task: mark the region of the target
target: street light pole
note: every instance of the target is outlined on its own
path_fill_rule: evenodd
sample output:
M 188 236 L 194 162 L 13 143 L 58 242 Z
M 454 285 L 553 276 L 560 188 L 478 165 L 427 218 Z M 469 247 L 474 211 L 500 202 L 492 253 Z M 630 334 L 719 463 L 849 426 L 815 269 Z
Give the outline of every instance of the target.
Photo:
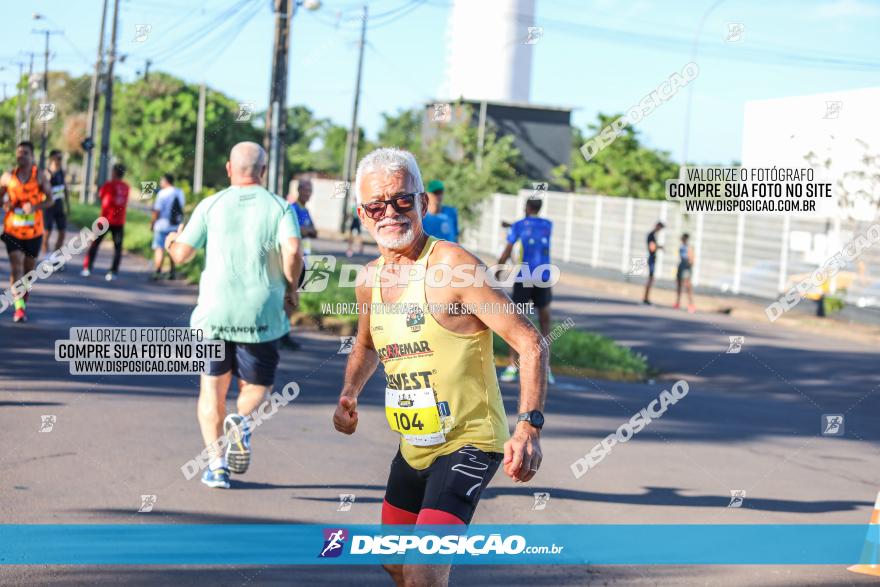
M 27 93 L 25 107 L 25 118 L 24 125 L 23 140 L 30 140 L 30 119 L 32 92 L 31 82 L 33 75 L 33 64 L 35 53 L 29 52 L 30 58 L 29 70 L 27 80 Z
M 91 202 L 90 196 L 93 167 L 94 138 L 96 122 L 96 113 L 98 97 L 98 85 L 103 63 L 103 51 L 108 0 L 103 0 L 103 4 L 99 38 L 98 49 L 91 85 L 87 118 L 87 133 L 82 145 L 84 150 L 83 168 L 83 180 L 80 193 L 80 203 Z
M 284 185 L 287 118 L 286 100 L 288 77 L 288 69 L 291 23 L 297 6 L 301 6 L 308 10 L 317 10 L 321 5 L 320 0 L 275 0 L 275 28 L 272 71 L 269 103 L 266 119 L 266 134 L 264 140 L 264 146 L 268 154 L 267 190 L 283 196 L 286 190 Z
M 286 92 L 288 65 L 290 23 L 295 7 L 293 0 L 276 0 L 276 11 L 272 77 L 269 105 L 267 113 L 267 125 L 266 148 L 268 152 L 268 166 L 267 189 L 272 192 L 283 195 L 284 160 L 283 153 L 285 149 L 284 139 L 286 132 Z
M 684 174 L 684 169 L 687 163 L 692 110 L 694 83 L 689 83 L 687 89 L 687 98 L 684 125 L 684 131 L 680 170 L 680 174 Z M 701 33 L 708 18 L 711 14 L 724 0 L 716 0 L 704 13 L 699 21 L 692 46 L 691 55 L 691 62 L 696 62 L 699 46 Z
M 19 74 L 16 85 L 17 93 L 15 118 L 16 124 L 16 144 L 22 141 L 22 91 L 21 84 L 24 73 L 23 70 L 24 66 L 24 62 L 17 62 L 19 69 Z
M 111 132 L 112 120 L 112 110 L 114 75 L 114 65 L 116 58 L 116 45 L 118 22 L 118 18 L 119 0 L 114 0 L 114 9 L 111 36 L 110 52 L 108 58 L 108 68 L 107 72 L 101 143 L 98 178 L 98 185 L 102 185 L 107 180 L 109 161 L 109 144 Z
M 45 103 L 49 104 L 49 60 L 50 52 L 49 48 L 50 38 L 51 34 L 59 34 L 63 31 L 54 31 L 47 29 L 31 31 L 45 35 L 44 72 L 42 83 Z M 48 120 L 45 116 L 46 113 L 41 111 L 40 116 L 42 124 L 41 133 L 40 147 L 39 168 L 45 168 L 46 158 L 46 151 L 48 139 Z M 43 18 L 39 15 L 34 15 L 35 19 Z
M 201 192 L 203 188 L 204 132 L 205 122 L 206 96 L 206 87 L 204 83 L 200 84 L 199 95 L 196 137 L 195 162 L 193 182 L 193 193 L 197 194 Z
M 363 7 L 361 34 L 359 45 L 359 52 L 355 91 L 352 114 L 352 120 L 346 145 L 346 151 L 344 159 L 343 180 L 349 187 L 357 164 L 357 157 L 359 140 L 358 121 L 359 102 L 362 78 L 363 61 L 366 38 L 366 29 L 368 14 L 368 9 L 366 3 Z M 346 189 L 342 204 L 342 211 L 341 215 L 342 221 L 341 231 L 345 232 L 348 221 L 348 214 L 349 200 L 351 189 Z

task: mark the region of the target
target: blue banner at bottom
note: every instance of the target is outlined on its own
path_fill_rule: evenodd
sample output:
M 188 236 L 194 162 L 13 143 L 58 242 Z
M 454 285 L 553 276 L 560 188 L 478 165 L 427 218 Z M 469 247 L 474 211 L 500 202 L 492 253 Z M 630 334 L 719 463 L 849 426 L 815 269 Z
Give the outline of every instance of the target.
M 0 525 L 0 564 L 117 565 L 285 565 L 411 563 L 570 565 L 637 565 L 822 564 L 834 565 L 877 564 L 880 545 L 880 525 L 473 525 L 466 529 L 447 526 L 319 525 L 251 524 L 246 525 L 140 524 L 48 525 Z

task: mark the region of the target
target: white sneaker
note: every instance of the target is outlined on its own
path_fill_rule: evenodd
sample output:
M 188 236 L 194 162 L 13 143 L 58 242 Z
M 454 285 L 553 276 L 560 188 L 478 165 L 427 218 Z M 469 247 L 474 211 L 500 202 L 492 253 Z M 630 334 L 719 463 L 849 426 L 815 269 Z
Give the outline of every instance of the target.
M 91 274 L 90 270 L 86 268 L 83 268 L 80 273 L 81 276 L 84 277 L 89 277 Z
M 518 380 L 518 368 L 512 365 L 508 365 L 505 369 L 500 376 L 500 381 L 505 382 L 512 382 Z
M 112 272 L 108 272 L 105 276 L 105 280 L 109 282 L 115 280 L 116 278 L 116 274 L 111 271 Z

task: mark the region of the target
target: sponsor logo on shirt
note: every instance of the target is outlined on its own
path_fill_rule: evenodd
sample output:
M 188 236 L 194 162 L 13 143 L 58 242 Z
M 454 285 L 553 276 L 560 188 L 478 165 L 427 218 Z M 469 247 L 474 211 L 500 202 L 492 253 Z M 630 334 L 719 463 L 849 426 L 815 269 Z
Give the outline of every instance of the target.
M 419 307 L 415 305 L 411 305 L 408 309 L 406 316 L 406 326 L 413 332 L 417 332 L 421 330 L 421 326 L 425 323 L 424 311 Z
M 413 342 L 388 344 L 383 347 L 378 349 L 379 358 L 384 362 L 390 360 L 401 359 L 416 356 L 429 356 L 433 354 L 433 351 L 426 340 L 419 340 Z
M 395 373 L 386 373 L 387 385 L 388 389 L 401 390 L 413 390 L 427 388 L 431 388 L 430 375 L 436 374 L 436 370 L 431 371 L 427 371 Z

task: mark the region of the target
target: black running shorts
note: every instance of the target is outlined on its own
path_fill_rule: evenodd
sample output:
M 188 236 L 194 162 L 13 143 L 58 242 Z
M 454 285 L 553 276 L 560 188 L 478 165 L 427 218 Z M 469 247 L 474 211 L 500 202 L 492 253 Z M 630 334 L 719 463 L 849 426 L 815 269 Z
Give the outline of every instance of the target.
M 223 375 L 231 371 L 236 376 L 247 383 L 266 386 L 274 385 L 275 374 L 280 357 L 279 350 L 280 339 L 271 341 L 259 343 L 246 343 L 225 341 L 225 349 L 224 360 L 208 362 L 208 367 L 205 374 L 213 376 Z
M 6 245 L 7 253 L 18 252 L 22 252 L 27 256 L 33 258 L 38 258 L 43 237 L 41 236 L 29 239 L 20 239 L 4 233 L 0 238 Z
M 516 304 L 524 304 L 531 301 L 535 307 L 540 309 L 550 305 L 552 298 L 552 287 L 542 287 L 526 286 L 518 282 L 513 287 L 512 301 Z

